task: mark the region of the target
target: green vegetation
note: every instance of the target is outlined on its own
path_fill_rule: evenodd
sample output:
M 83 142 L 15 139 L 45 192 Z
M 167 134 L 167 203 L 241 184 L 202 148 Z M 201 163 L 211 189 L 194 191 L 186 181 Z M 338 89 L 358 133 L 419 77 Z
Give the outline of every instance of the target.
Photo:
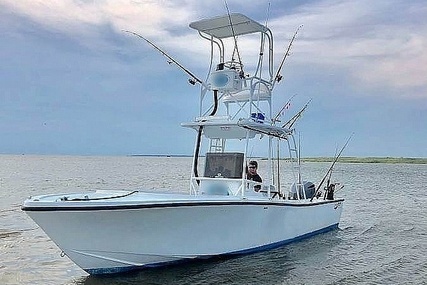
M 397 164 L 395 163 L 416 164 L 427 164 L 427 158 L 412 158 L 398 157 L 400 158 L 394 157 L 340 157 L 337 162 L 346 163 L 390 163 Z M 332 162 L 334 159 L 334 157 L 314 157 L 310 158 L 300 158 L 305 162 Z

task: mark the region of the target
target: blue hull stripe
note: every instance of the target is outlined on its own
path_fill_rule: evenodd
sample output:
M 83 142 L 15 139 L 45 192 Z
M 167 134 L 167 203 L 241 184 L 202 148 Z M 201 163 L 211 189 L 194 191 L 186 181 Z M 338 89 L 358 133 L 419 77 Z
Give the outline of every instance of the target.
M 208 259 L 216 257 L 232 257 L 270 250 L 287 244 L 305 239 L 313 236 L 319 234 L 334 230 L 338 228 L 338 223 L 327 227 L 293 238 L 257 247 L 223 254 L 210 256 L 206 256 L 198 257 L 194 259 L 182 259 L 174 261 L 151 264 L 149 264 L 142 266 L 133 266 L 121 267 L 105 268 L 87 269 L 83 269 L 88 273 L 94 275 L 114 274 L 126 272 L 136 270 L 140 270 L 146 268 L 152 268 L 168 266 L 176 264 L 183 263 L 200 259 Z

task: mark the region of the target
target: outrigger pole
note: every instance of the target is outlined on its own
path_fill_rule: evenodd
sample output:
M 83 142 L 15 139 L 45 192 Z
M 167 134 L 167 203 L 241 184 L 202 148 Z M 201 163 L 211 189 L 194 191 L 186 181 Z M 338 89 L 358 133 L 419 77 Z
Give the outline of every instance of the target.
M 205 82 L 200 79 L 190 71 L 173 58 L 168 54 L 157 46 L 152 42 L 146 38 L 139 34 L 135 32 L 127 30 L 123 30 L 124 32 L 132 34 L 144 40 L 172 62 L 176 64 L 177 66 L 191 77 L 191 79 L 189 79 L 189 83 L 193 85 L 197 82 L 201 84 L 202 86 L 207 87 Z
M 312 100 L 311 98 L 302 109 L 297 113 L 281 127 L 285 128 L 292 129 L 292 127 L 299 118 L 300 118 L 302 114 L 308 106 Z
M 353 135 L 355 134 L 353 132 L 349 137 L 344 145 L 341 149 L 337 156 L 335 158 L 333 162 L 323 178 L 320 182 L 313 196 L 310 200 L 310 203 L 318 193 L 325 180 L 332 171 L 335 164 L 337 162 L 343 151 L 345 149 Z
M 279 118 L 282 112 L 287 108 L 289 108 L 290 103 L 292 99 L 297 95 L 295 93 L 293 96 L 289 98 L 289 99 L 280 110 L 277 114 L 272 120 L 273 124 L 276 124 L 274 123 L 280 121 Z

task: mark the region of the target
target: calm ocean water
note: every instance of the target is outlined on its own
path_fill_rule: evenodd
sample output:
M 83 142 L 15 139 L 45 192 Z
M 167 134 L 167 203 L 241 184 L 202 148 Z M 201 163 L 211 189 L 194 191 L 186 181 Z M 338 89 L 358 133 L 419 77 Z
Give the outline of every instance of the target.
M 333 175 L 347 186 L 336 195 L 346 199 L 339 230 L 320 235 L 270 251 L 231 259 L 212 260 L 159 269 L 145 270 L 120 276 L 98 277 L 89 276 L 65 257 L 60 257 L 60 251 L 31 219 L 20 210 L 21 203 L 30 195 L 73 192 L 96 189 L 172 189 L 176 191 L 186 191 L 189 184 L 188 179 L 191 168 L 191 158 L 159 157 L 88 157 L 66 156 L 16 156 L 0 155 L 0 284 L 176 284 L 427 284 L 427 165 L 391 164 L 338 164 Z M 329 163 L 305 163 L 302 168 L 308 175 L 304 178 L 318 183 L 328 167 Z M 283 172 L 283 186 L 288 187 L 289 173 Z M 260 166 L 262 175 L 265 163 L 261 161 Z

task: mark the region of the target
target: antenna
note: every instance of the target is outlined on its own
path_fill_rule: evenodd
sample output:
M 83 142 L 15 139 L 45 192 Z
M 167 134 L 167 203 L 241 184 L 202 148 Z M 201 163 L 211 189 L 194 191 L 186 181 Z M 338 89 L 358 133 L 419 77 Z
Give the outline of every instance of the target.
M 259 77 L 262 78 L 263 63 L 263 59 L 265 43 L 265 36 L 263 33 L 261 36 L 261 41 L 260 48 L 258 65 L 259 67 Z M 270 5 L 271 3 L 269 1 L 266 15 L 265 26 L 266 27 L 268 26 L 268 22 L 270 14 Z M 256 74 L 253 75 L 256 76 Z
M 153 47 L 157 50 L 164 56 L 168 59 L 168 64 L 174 63 L 182 70 L 190 76 L 189 83 L 193 85 L 195 85 L 195 83 L 200 83 L 202 86 L 207 87 L 205 83 L 190 71 L 173 58 L 168 54 L 157 46 L 152 42 L 138 33 L 126 30 L 123 30 L 124 32 L 132 34 L 144 40 Z
M 270 10 L 271 2 L 269 2 L 268 5 L 266 19 L 265 24 L 266 28 L 268 26 L 268 22 L 270 15 Z

